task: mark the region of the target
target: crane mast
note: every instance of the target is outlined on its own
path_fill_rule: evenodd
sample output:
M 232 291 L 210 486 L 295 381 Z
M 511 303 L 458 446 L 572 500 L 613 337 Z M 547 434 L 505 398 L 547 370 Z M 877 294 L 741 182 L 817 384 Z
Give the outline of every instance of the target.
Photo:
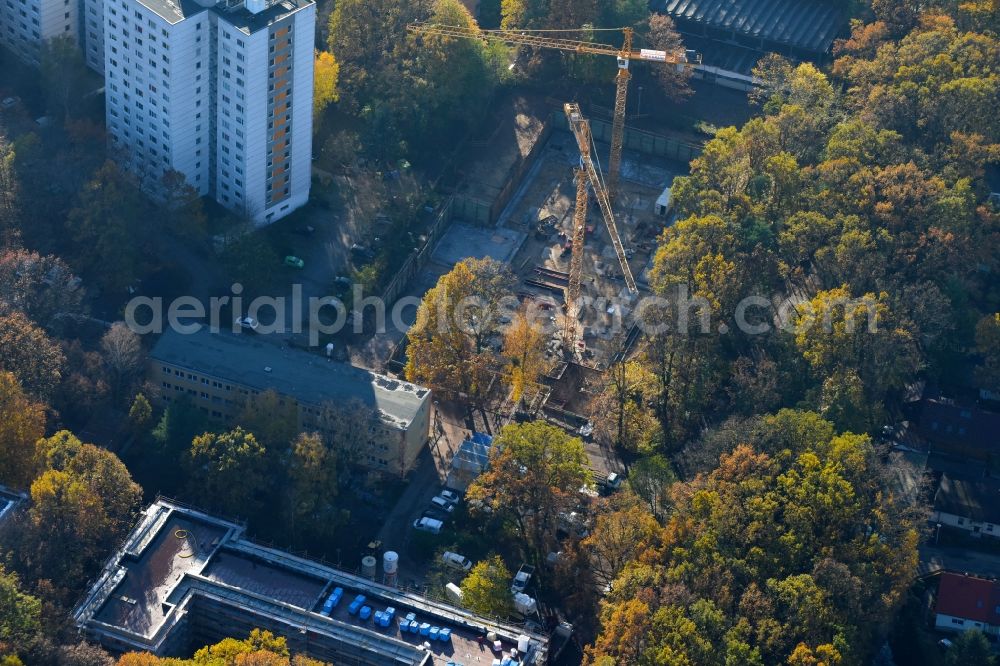
M 624 139 L 625 116 L 628 86 L 631 76 L 628 64 L 634 60 L 673 64 L 679 67 L 700 64 L 701 56 L 692 51 L 679 50 L 673 52 L 651 49 L 634 49 L 632 28 L 621 28 L 623 35 L 623 43 L 621 47 L 600 43 L 560 38 L 551 35 L 567 31 L 527 30 L 484 30 L 476 28 L 428 23 L 414 23 L 407 26 L 407 31 L 418 34 L 473 39 L 485 41 L 495 39 L 508 44 L 559 50 L 574 53 L 610 56 L 617 58 L 618 68 L 615 80 L 616 90 L 607 191 L 609 199 L 613 199 L 617 192 Z
M 566 103 L 563 108 L 579 148 L 581 156 L 581 168 L 586 175 L 599 205 L 615 251 L 621 266 L 626 285 L 631 293 L 637 293 L 638 289 L 628 264 L 622 241 L 618 231 L 610 201 L 605 185 L 601 179 L 593 160 L 591 151 L 592 137 L 589 123 L 583 116 L 578 103 Z M 574 290 L 573 284 L 575 279 L 577 294 L 579 289 L 580 273 L 574 275 L 571 269 L 570 280 L 570 293 Z M 581 212 L 577 208 L 576 215 Z M 574 243 L 574 254 L 576 248 Z

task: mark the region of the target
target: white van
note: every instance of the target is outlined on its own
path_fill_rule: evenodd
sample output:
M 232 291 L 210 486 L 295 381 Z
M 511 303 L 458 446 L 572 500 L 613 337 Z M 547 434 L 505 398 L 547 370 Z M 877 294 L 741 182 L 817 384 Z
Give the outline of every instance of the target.
M 472 565 L 471 561 L 460 554 L 448 551 L 444 551 L 441 556 L 442 561 L 448 566 L 452 568 L 468 571 L 471 569 Z
M 413 528 L 419 530 L 429 532 L 435 534 L 439 534 L 443 525 L 442 521 L 427 517 L 422 517 L 414 521 Z

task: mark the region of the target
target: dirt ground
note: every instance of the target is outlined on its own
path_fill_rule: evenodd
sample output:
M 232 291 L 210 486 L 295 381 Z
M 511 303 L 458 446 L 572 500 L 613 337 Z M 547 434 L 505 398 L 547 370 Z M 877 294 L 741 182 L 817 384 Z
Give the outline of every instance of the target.
M 522 280 L 522 294 L 549 308 L 553 349 L 559 343 L 565 324 L 562 313 L 566 280 L 570 262 L 568 247 L 575 205 L 576 187 L 573 170 L 580 162 L 574 138 L 567 132 L 555 132 L 511 203 L 501 216 L 498 225 L 525 232 L 528 237 L 511 264 Z M 580 300 L 593 299 L 594 305 L 581 311 L 583 336 L 587 351 L 578 358 L 579 362 L 598 368 L 606 367 L 612 355 L 616 353 L 629 326 L 628 310 L 633 298 L 628 292 L 603 218 L 591 193 Z M 687 165 L 625 152 L 623 159 L 621 189 L 615 205 L 616 224 L 629 258 L 629 268 L 641 288 L 654 249 L 656 238 L 670 220 L 655 214 L 654 203 L 676 175 L 687 173 Z M 609 147 L 597 144 L 598 158 L 606 158 Z

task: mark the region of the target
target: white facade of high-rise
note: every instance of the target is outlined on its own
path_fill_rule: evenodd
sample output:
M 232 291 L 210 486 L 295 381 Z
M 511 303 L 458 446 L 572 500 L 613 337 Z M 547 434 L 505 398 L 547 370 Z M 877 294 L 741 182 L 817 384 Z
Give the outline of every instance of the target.
M 178 171 L 201 195 L 209 195 L 228 208 L 262 225 L 280 218 L 307 202 L 310 188 L 315 7 L 313 0 L 285 0 L 252 13 L 241 4 L 230 9 L 220 5 L 201 6 L 190 0 L 86 0 L 103 3 L 104 61 L 108 132 L 149 191 L 155 192 L 165 171 Z
M 68 36 L 76 41 L 78 26 L 78 0 L 0 0 L 0 43 L 27 62 L 34 64 L 39 64 L 41 48 L 44 41 L 61 36 Z
M 81 37 L 80 42 L 86 64 L 95 71 L 102 74 L 104 66 L 103 17 L 103 8 L 104 0 L 81 0 L 81 21 L 80 25 Z

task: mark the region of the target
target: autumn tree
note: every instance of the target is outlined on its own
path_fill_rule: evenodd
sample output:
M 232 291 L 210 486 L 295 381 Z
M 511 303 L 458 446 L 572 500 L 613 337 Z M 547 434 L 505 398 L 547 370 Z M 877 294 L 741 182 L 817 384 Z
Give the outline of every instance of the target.
M 252 434 L 270 454 L 276 456 L 286 451 L 298 433 L 298 408 L 295 402 L 281 395 L 273 389 L 269 389 L 250 397 L 235 420 L 244 430 Z
M 217 643 L 197 650 L 191 659 L 161 658 L 149 653 L 133 652 L 124 654 L 116 661 L 116 666 L 217 666 L 221 665 L 246 666 L 329 666 L 324 663 L 299 654 L 291 654 L 285 638 L 259 629 L 253 629 L 247 639 L 226 638 Z
M 520 401 L 527 387 L 534 385 L 543 373 L 546 365 L 545 352 L 546 337 L 541 326 L 536 322 L 530 320 L 525 311 L 521 310 L 515 315 L 513 320 L 504 332 L 502 353 L 508 364 L 508 381 L 512 392 L 511 399 L 516 403 Z
M 680 54 L 684 52 L 683 43 L 672 19 L 666 15 L 655 12 L 649 15 L 646 39 L 650 48 L 665 51 L 669 54 Z M 664 64 L 652 68 L 655 79 L 668 98 L 679 101 L 688 98 L 693 92 L 689 82 L 695 67 L 681 67 L 671 64 Z M 614 25 L 625 25 L 619 22 Z
M 339 523 L 336 499 L 338 492 L 336 457 L 317 433 L 301 433 L 292 445 L 288 472 L 289 484 L 287 497 L 288 507 L 288 525 L 294 534 L 307 531 L 314 537 L 324 534 L 330 534 Z
M 73 315 L 81 312 L 84 292 L 78 279 L 61 259 L 52 255 L 43 256 L 35 252 L 19 249 L 0 252 L 0 311 L 7 309 L 20 310 L 41 327 L 50 327 L 56 315 L 66 314 Z
M 522 537 L 540 554 L 554 532 L 556 518 L 578 490 L 588 482 L 587 457 L 581 441 L 569 435 L 560 428 L 541 421 L 506 425 L 498 435 L 491 448 L 489 466 L 469 487 L 467 495 L 470 500 L 484 502 L 497 513 L 509 516 L 515 521 Z
M 123 322 L 115 322 L 105 333 L 101 339 L 101 348 L 104 361 L 107 367 L 113 393 L 116 397 L 120 397 L 131 388 L 132 384 L 142 371 L 142 365 L 144 357 L 139 336 Z
M 134 431 L 138 433 L 143 431 L 149 423 L 153 413 L 152 406 L 148 399 L 143 393 L 138 393 L 133 400 L 128 413 L 129 422 Z
M 661 535 L 660 525 L 649 512 L 634 502 L 618 501 L 625 506 L 611 508 L 611 510 L 598 513 L 593 530 L 580 544 L 590 553 L 592 569 L 602 584 L 608 584 L 615 580 L 630 563 L 636 560 L 647 550 L 656 548 Z
M 591 664 L 609 656 L 633 663 L 655 663 L 659 653 L 701 664 L 749 663 L 758 664 L 782 663 L 838 653 L 845 664 L 866 663 L 876 627 L 889 619 L 909 584 L 916 566 L 918 530 L 923 518 L 913 498 L 894 495 L 878 452 L 867 437 L 833 433 L 833 427 L 813 414 L 787 411 L 773 424 L 724 453 L 716 471 L 675 487 L 672 494 L 675 509 L 662 533 L 663 555 L 639 558 L 626 565 L 615 582 L 603 613 L 603 632 L 589 651 Z M 638 643 L 625 645 L 624 635 L 644 637 Z
M 482 259 L 467 259 L 460 262 L 425 294 L 418 309 L 416 321 L 407 333 L 407 353 L 406 378 L 449 394 L 463 394 L 477 399 L 482 396 L 498 369 L 497 356 L 489 341 L 499 334 L 503 309 L 511 307 L 514 277 L 509 267 L 490 258 Z
M 228 515 L 245 515 L 259 505 L 259 495 L 266 483 L 266 450 L 253 434 L 238 426 L 232 430 L 221 434 L 207 432 L 193 439 L 186 462 L 190 471 L 189 492 L 201 502 Z
M 133 482 L 127 469 L 114 454 L 93 445 L 84 443 L 66 430 L 38 442 L 37 449 L 43 472 L 30 486 L 31 501 L 24 519 L 16 526 L 14 556 L 20 570 L 31 573 L 34 577 L 50 579 L 57 587 L 57 592 L 65 591 L 75 594 L 111 548 L 118 544 L 133 522 L 141 499 L 141 488 Z
M 314 119 L 319 118 L 325 109 L 332 103 L 338 101 L 339 97 L 337 86 L 339 71 L 339 65 L 332 53 L 325 51 L 317 51 L 315 56 L 314 73 L 313 111 Z
M 823 378 L 822 409 L 830 411 L 832 420 L 842 426 L 864 429 L 874 426 L 879 419 L 882 402 L 888 390 L 901 388 L 906 379 L 912 376 L 920 365 L 919 353 L 906 322 L 894 321 L 887 305 L 887 294 L 867 294 L 853 299 L 846 287 L 818 293 L 813 300 L 798 307 L 796 322 L 796 345 L 810 365 Z
M 36 469 L 35 442 L 43 436 L 46 422 L 44 406 L 34 401 L 25 394 L 14 375 L 8 372 L 0 372 L 0 484 L 15 488 L 27 488 L 34 478 Z
M 597 424 L 596 435 L 603 441 L 631 452 L 649 453 L 657 449 L 662 441 L 662 428 L 650 406 L 650 390 L 655 384 L 655 378 L 644 365 L 637 361 L 620 360 L 610 367 L 607 373 L 607 379 L 603 392 L 591 403 L 591 419 Z
M 4 370 L 13 374 L 26 392 L 34 396 L 44 398 L 51 395 L 61 380 L 65 358 L 57 344 L 44 332 L 19 311 L 13 311 L 0 315 L 0 370 Z
M 164 172 L 159 180 L 158 187 L 161 204 L 156 210 L 158 219 L 165 229 L 183 238 L 198 240 L 204 239 L 208 229 L 208 222 L 201 196 L 196 188 L 188 182 L 183 173 L 171 169 Z
M 496 555 L 477 562 L 460 584 L 462 592 L 462 605 L 476 613 L 504 618 L 509 615 L 513 609 L 512 597 L 510 592 L 511 574 L 500 556 Z

